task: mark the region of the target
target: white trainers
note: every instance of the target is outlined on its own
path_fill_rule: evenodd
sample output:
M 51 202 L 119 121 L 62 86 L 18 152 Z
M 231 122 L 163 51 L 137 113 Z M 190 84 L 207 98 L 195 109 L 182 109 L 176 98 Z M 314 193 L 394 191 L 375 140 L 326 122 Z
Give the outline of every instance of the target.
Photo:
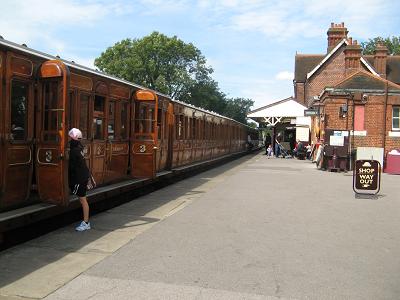
M 90 222 L 86 223 L 87 222 L 82 221 L 79 226 L 74 229 L 77 231 L 83 231 L 91 229 L 90 224 Z

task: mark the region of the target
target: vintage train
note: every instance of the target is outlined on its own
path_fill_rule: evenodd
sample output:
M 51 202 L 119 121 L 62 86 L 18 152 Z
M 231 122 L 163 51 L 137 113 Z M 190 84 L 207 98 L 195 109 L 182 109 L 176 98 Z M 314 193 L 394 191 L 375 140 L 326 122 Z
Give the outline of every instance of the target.
M 43 201 L 58 204 L 65 204 L 69 202 L 68 177 L 68 130 L 74 126 L 82 131 L 86 161 L 98 185 L 105 185 L 128 178 L 154 177 L 156 172 L 245 150 L 249 135 L 257 144 L 258 136 L 257 131 L 226 117 L 180 102 L 160 93 L 77 64 L 33 50 L 24 45 L 19 45 L 0 38 L 0 212 L 30 204 L 35 201 Z M 38 197 L 30 196 L 33 190 Z

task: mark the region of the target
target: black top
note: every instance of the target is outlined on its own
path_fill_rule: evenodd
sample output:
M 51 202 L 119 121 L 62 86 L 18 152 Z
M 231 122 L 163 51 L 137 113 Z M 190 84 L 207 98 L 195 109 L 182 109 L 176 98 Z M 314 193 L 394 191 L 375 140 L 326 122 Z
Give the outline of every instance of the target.
M 76 184 L 82 184 L 86 182 L 90 176 L 90 172 L 86 164 L 83 151 L 84 147 L 79 141 L 71 140 L 70 143 L 69 167 L 68 178 L 69 176 L 69 185 L 72 186 Z
M 271 145 L 271 137 L 268 133 L 265 138 L 265 144 L 267 147 L 270 143 Z

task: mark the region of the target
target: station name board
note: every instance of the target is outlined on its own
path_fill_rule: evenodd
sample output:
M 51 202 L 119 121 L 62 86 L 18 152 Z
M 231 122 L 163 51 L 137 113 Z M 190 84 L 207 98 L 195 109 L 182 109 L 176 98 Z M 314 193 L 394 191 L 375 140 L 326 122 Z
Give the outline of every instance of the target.
M 318 114 L 318 110 L 312 109 L 307 109 L 305 110 L 304 111 L 304 116 L 317 116 Z

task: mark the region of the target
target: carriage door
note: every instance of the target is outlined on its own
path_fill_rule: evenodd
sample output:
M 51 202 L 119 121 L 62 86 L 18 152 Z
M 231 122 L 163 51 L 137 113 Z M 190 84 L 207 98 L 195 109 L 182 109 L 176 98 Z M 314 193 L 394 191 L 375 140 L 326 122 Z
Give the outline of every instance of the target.
M 106 123 L 106 101 L 108 93 L 108 87 L 104 82 L 99 82 L 95 89 L 95 93 L 93 109 L 92 138 L 92 158 L 91 156 L 92 164 L 92 173 L 94 177 L 97 184 L 102 184 L 104 181 L 105 166 L 106 154 L 106 140 L 105 135 Z
M 6 139 L 4 129 L 4 121 L 6 117 L 5 114 L 5 102 L 3 92 L 3 85 L 1 84 L 3 81 L 4 61 L 5 63 L 4 57 L 4 53 L 0 51 L 0 204 L 1 202 L 2 194 L 3 190 L 4 166 L 3 167 L 4 162 L 5 146 L 5 141 Z
M 68 140 L 68 129 L 66 125 L 66 113 L 65 109 L 67 105 L 69 81 L 69 70 L 62 62 L 54 60 L 43 63 L 40 69 L 39 92 L 39 101 L 38 106 L 39 115 L 37 125 L 38 129 L 36 157 L 36 172 L 39 195 L 42 201 L 50 202 L 55 204 L 64 205 L 68 203 L 69 196 L 68 183 L 68 162 L 65 151 Z
M 175 123 L 174 116 L 174 108 L 172 103 L 168 103 L 168 108 L 166 116 L 166 128 L 165 128 L 168 138 L 167 154 L 166 167 L 167 170 L 171 170 L 172 166 L 173 159 L 173 155 L 174 127 L 174 121 Z
M 107 154 L 105 166 L 105 182 L 110 182 L 127 178 L 129 158 L 129 122 L 130 116 L 129 111 L 130 107 L 129 102 L 131 94 L 131 90 L 127 87 L 111 84 L 110 85 L 110 97 L 107 108 L 107 124 L 106 133 L 107 147 L 106 152 Z
M 6 57 L 6 66 L 5 90 L 2 90 L 1 97 L 5 96 L 5 101 L 1 101 L 3 115 L 1 119 L 4 134 L 1 146 L 3 182 L 0 194 L 0 207 L 2 208 L 20 203 L 26 200 L 29 196 L 33 167 L 32 159 L 33 155 L 32 151 L 33 135 L 33 114 L 34 106 L 33 75 L 33 65 L 31 61 L 9 52 Z M 4 55 L 0 58 L 3 62 Z M 1 62 L 2 68 L 3 71 L 4 66 Z
M 135 108 L 135 115 L 133 135 L 132 138 L 133 144 L 131 156 L 132 168 L 131 173 L 133 177 L 142 177 L 151 178 L 155 177 L 156 171 L 157 129 L 156 125 L 158 105 L 157 97 L 153 92 L 142 90 L 136 91 Z

